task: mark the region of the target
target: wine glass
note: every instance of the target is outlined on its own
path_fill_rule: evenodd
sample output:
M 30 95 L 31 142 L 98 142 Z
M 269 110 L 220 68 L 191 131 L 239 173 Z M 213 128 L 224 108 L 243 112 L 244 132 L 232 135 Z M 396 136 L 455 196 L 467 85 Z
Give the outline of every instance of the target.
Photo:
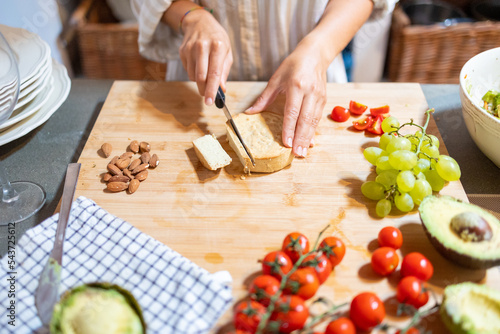
M 1 162 L 0 163 L 0 188 L 2 191 L 0 205 L 0 225 L 7 225 L 19 222 L 28 218 L 40 210 L 46 199 L 45 192 L 42 187 L 32 182 L 24 181 L 9 182 Z M 0 33 L 0 124 L 8 120 L 15 108 L 18 99 L 20 87 L 20 77 L 15 55 L 4 36 Z

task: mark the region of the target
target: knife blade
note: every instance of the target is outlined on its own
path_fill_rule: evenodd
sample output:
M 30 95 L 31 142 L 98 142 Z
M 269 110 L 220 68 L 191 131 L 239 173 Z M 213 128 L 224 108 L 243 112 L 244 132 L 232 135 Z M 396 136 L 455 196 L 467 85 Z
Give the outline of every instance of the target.
M 255 161 L 250 151 L 247 146 L 246 146 L 240 133 L 226 105 L 225 100 L 225 95 L 220 86 L 219 86 L 215 100 L 215 104 L 217 108 L 222 109 L 224 113 L 235 133 L 251 161 L 252 165 L 255 166 Z
M 44 325 L 48 325 L 51 319 L 54 306 L 57 302 L 59 298 L 59 288 L 61 277 L 63 245 L 66 230 L 76 187 L 81 164 L 79 163 L 69 163 L 67 169 L 59 216 L 54 245 L 46 264 L 39 279 L 39 283 L 35 295 L 35 304 L 39 317 Z

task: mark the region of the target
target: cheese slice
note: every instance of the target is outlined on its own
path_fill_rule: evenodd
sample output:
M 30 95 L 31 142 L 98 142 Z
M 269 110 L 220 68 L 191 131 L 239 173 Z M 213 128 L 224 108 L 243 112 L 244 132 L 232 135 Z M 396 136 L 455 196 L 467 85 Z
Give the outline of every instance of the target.
M 212 170 L 216 170 L 220 168 L 224 167 L 230 164 L 232 160 L 229 155 L 228 155 L 214 135 L 206 135 L 197 139 L 193 141 L 193 146 L 196 154 L 205 168 Z
M 283 115 L 267 111 L 261 113 L 249 115 L 243 113 L 236 115 L 233 119 L 244 141 L 254 158 L 256 164 L 254 167 L 229 122 L 226 123 L 227 136 L 231 147 L 237 154 L 239 159 L 243 166 L 246 173 L 251 172 L 271 173 L 282 169 L 291 164 L 294 157 L 291 148 L 285 147 L 282 143 L 282 135 Z

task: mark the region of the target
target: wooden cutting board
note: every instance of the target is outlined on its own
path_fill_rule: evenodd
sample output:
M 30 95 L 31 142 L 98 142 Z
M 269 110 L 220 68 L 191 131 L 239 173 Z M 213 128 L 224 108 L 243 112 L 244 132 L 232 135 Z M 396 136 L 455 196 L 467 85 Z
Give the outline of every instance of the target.
M 500 279 L 499 270 L 467 270 L 454 265 L 439 255 L 426 238 L 416 211 L 379 219 L 375 215 L 375 202 L 363 197 L 359 188 L 365 180 L 375 178 L 370 165 L 363 157 L 362 149 L 378 144 L 379 138 L 352 130 L 351 121 L 336 124 L 327 117 L 335 105 L 347 106 L 351 99 L 373 107 L 389 104 L 392 112 L 402 123 L 414 119 L 419 125 L 424 123 L 424 112 L 428 107 L 419 85 L 382 83 L 364 84 L 327 84 L 328 100 L 315 136 L 316 145 L 304 159 L 295 159 L 292 166 L 274 174 L 259 174 L 243 177 L 242 166 L 226 142 L 225 131 L 225 117 L 220 109 L 204 106 L 194 83 L 118 81 L 113 85 L 79 160 L 82 165 L 76 196 L 86 196 L 111 213 L 125 220 L 211 272 L 228 269 L 233 278 L 234 301 L 238 301 L 246 295 L 246 287 L 261 268 L 258 262 L 267 252 L 278 249 L 287 233 L 298 230 L 314 241 L 319 231 L 329 224 L 326 235 L 335 235 L 343 239 L 347 247 L 345 258 L 317 293 L 339 304 L 348 301 L 361 291 L 376 291 L 386 303 L 390 320 L 395 318 L 394 294 L 400 273 L 395 273 L 389 279 L 377 277 L 369 266 L 371 252 L 377 247 L 376 239 L 379 229 L 390 224 L 402 229 L 404 240 L 400 255 L 419 250 L 432 261 L 436 272 L 430 282 L 438 293 L 448 284 L 470 280 L 499 287 Z M 109 160 L 100 156 L 98 150 L 105 141 L 113 145 L 113 155 L 123 154 L 131 140 L 148 141 L 162 162 L 140 186 L 135 194 L 106 192 L 100 177 Z M 205 169 L 197 159 L 191 141 L 208 133 L 214 133 L 233 158 L 233 163 L 225 169 L 215 172 Z M 266 86 L 260 82 L 230 82 L 227 86 L 226 100 L 229 110 L 234 114 L 244 111 Z M 440 192 L 468 201 L 460 182 L 451 182 Z M 439 333 L 444 331 L 436 313 L 425 319 Z M 230 322 L 232 313 L 227 311 L 214 332 Z M 428 132 L 440 137 L 435 122 L 431 119 Z M 270 107 L 275 110 L 283 110 L 283 98 Z M 440 151 L 447 153 L 443 143 Z

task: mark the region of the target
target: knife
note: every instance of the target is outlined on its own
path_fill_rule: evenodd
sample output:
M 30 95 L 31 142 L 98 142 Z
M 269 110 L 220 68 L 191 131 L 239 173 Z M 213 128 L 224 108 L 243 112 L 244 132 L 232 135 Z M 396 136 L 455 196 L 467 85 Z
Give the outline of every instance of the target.
M 220 86 L 219 86 L 215 100 L 215 104 L 217 108 L 222 109 L 223 109 L 224 113 L 230 124 L 236 134 L 244 149 L 251 161 L 253 166 L 255 166 L 255 161 L 250 151 L 245 144 L 231 115 L 231 114 L 228 109 L 225 102 L 225 95 Z
M 78 177 L 81 165 L 80 163 L 72 163 L 68 165 L 63 192 L 54 245 L 47 262 L 40 277 L 38 286 L 35 295 L 35 304 L 39 317 L 44 325 L 49 325 L 52 316 L 53 309 L 59 298 L 59 287 L 61 278 L 63 243 L 65 236 L 65 231 L 67 226 Z

